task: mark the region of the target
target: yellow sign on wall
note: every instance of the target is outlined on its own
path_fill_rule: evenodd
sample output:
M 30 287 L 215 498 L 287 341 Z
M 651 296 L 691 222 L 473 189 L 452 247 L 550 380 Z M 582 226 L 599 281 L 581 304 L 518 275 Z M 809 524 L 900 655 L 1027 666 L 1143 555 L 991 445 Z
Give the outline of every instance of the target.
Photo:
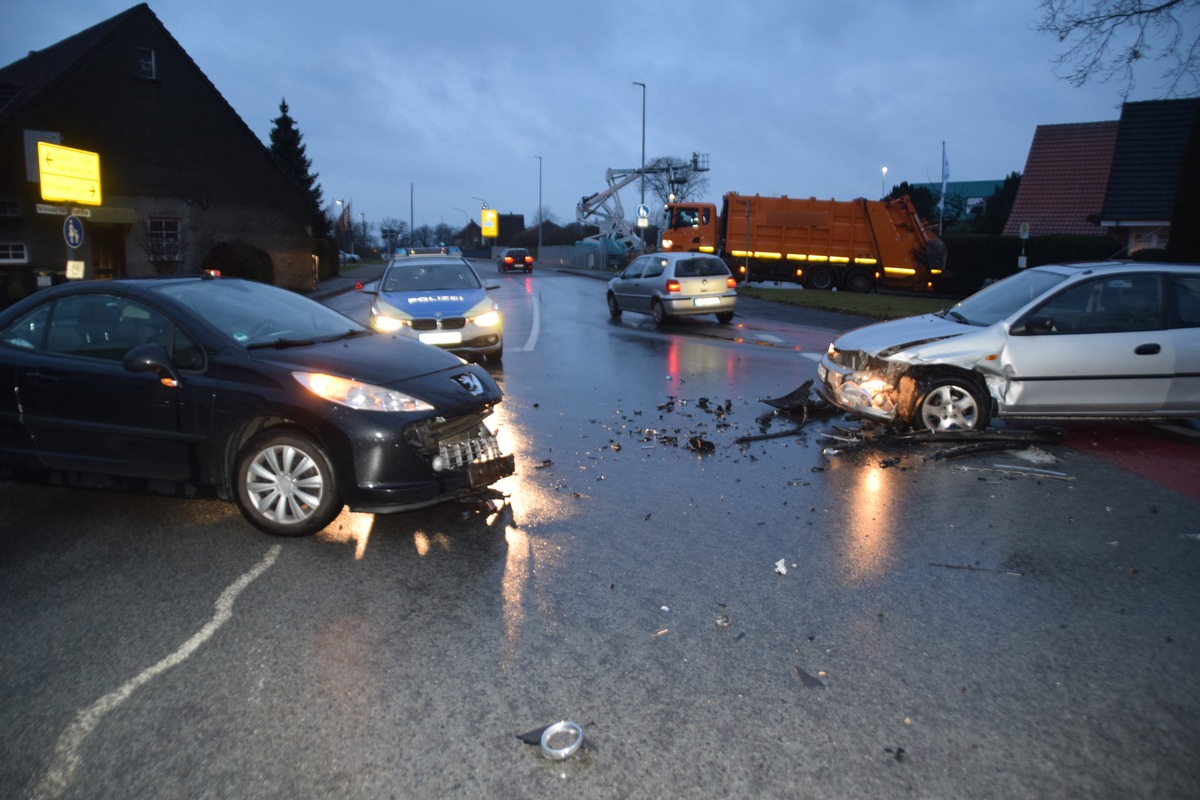
M 101 188 L 99 154 L 39 141 L 37 145 L 41 196 L 45 201 L 76 202 L 87 205 L 101 205 Z
M 498 228 L 498 211 L 495 209 L 481 209 L 481 222 L 482 236 L 493 238 L 498 237 L 499 233 Z

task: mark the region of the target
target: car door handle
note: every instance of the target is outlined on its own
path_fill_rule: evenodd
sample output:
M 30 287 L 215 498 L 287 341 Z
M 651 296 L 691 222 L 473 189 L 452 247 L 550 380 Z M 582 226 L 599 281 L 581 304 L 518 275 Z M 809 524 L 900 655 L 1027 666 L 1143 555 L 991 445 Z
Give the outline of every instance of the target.
M 1145 344 L 1139 345 L 1135 348 L 1135 354 L 1140 355 L 1152 355 L 1160 353 L 1161 349 L 1160 345 L 1156 343 L 1149 343 Z

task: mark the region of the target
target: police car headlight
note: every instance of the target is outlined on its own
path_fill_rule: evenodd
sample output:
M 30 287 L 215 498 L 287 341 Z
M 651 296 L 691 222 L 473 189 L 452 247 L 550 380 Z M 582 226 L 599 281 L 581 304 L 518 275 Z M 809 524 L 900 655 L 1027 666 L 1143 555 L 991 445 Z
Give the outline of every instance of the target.
M 492 310 L 479 315 L 472 318 L 472 322 L 481 327 L 495 327 L 499 325 L 502 317 L 498 311 Z

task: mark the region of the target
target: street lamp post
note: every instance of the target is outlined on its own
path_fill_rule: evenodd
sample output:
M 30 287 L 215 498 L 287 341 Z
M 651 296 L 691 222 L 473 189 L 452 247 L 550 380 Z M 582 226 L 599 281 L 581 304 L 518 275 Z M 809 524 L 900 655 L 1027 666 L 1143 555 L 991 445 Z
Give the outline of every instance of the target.
M 462 235 L 460 235 L 459 240 L 462 242 L 468 242 L 465 238 L 467 228 L 469 225 L 469 216 L 467 211 L 461 208 L 455 207 L 454 210 L 457 210 L 464 214 L 464 227 Z
M 349 224 L 347 218 L 348 207 L 344 198 L 333 201 L 340 210 L 338 216 L 337 225 L 339 234 L 338 238 L 339 246 L 347 248 L 343 253 L 352 249 L 349 245 Z M 345 244 L 341 243 L 343 239 L 347 240 Z M 339 258 L 339 263 L 343 260 Z
M 646 83 L 636 82 L 632 83 L 641 87 L 642 91 L 642 124 L 641 147 L 641 204 L 645 203 L 645 130 L 646 108 Z
M 883 165 L 882 169 L 881 188 L 881 199 L 886 198 L 887 194 L 886 189 L 886 175 L 888 171 L 888 167 Z
M 472 199 L 478 200 L 481 204 L 481 210 L 484 210 L 488 208 L 488 203 L 483 198 L 472 196 Z M 483 224 L 482 214 L 481 216 L 480 222 L 481 232 L 481 242 L 486 245 L 486 238 L 483 234 L 482 230 Z M 493 237 L 493 249 L 495 246 L 495 239 L 499 237 Z
M 543 161 L 541 155 L 535 155 L 539 162 L 539 196 L 537 214 L 536 214 L 538 226 L 538 244 L 537 257 L 540 258 L 540 252 L 542 248 L 542 230 L 544 222 L 542 218 L 542 165 Z

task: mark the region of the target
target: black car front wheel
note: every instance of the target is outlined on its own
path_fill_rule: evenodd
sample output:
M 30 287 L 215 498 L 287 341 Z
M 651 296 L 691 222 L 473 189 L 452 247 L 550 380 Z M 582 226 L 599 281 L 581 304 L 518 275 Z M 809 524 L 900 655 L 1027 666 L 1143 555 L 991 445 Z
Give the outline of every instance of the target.
M 243 449 L 237 461 L 235 493 L 237 504 L 243 515 L 252 525 L 271 535 L 293 537 L 310 535 L 327 527 L 340 513 L 343 507 L 332 465 L 320 446 L 303 433 L 289 431 L 266 431 L 254 437 Z

